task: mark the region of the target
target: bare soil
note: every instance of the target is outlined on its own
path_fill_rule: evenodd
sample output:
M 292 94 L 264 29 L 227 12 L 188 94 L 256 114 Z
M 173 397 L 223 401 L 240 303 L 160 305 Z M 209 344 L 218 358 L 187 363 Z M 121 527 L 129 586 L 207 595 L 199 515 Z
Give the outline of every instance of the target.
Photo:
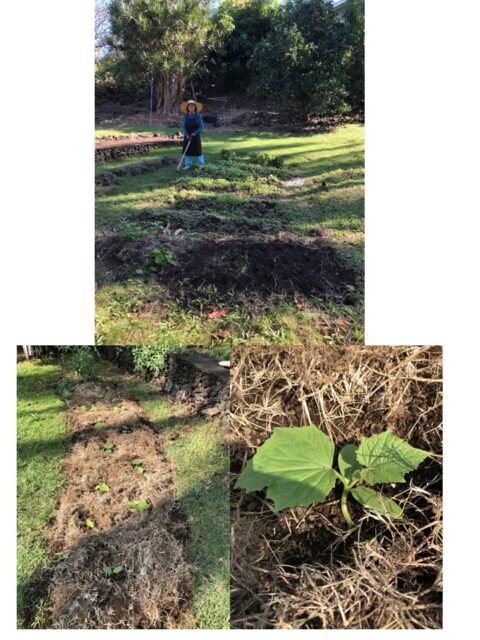
M 325 504 L 286 510 L 276 515 L 262 493 L 247 494 L 232 490 L 232 625 L 236 628 L 442 628 L 442 490 L 441 457 L 429 460 L 410 476 L 407 483 L 381 488 L 384 492 L 403 504 L 405 515 L 401 521 L 390 522 L 369 514 L 352 500 L 350 509 L 357 526 L 349 531 L 341 515 L 335 492 Z M 338 446 L 389 429 L 414 445 L 442 455 L 442 416 L 441 349 L 410 347 L 350 347 L 303 349 L 251 348 L 236 349 L 232 356 L 231 397 L 231 466 L 233 482 L 249 457 L 270 434 L 274 426 L 301 426 L 312 423 L 320 426 Z
M 50 579 L 49 598 L 52 604 L 49 627 L 58 628 L 171 628 L 188 626 L 188 606 L 192 585 L 192 570 L 186 560 L 187 524 L 174 495 L 172 470 L 163 450 L 163 440 L 156 425 L 149 421 L 140 405 L 126 394 L 121 385 L 111 386 L 86 382 L 77 386 L 70 403 L 68 422 L 72 438 L 70 453 L 63 463 L 65 481 L 55 514 L 47 531 L 50 548 L 60 559 L 53 567 Z M 143 511 L 132 509 L 133 501 L 145 501 L 150 508 Z M 122 566 L 119 575 L 106 575 L 104 568 Z M 106 483 L 109 491 L 102 492 L 96 487 L 100 483 Z M 141 460 L 142 473 L 131 462 L 135 460 Z M 94 524 L 92 528 L 87 527 L 87 520 Z

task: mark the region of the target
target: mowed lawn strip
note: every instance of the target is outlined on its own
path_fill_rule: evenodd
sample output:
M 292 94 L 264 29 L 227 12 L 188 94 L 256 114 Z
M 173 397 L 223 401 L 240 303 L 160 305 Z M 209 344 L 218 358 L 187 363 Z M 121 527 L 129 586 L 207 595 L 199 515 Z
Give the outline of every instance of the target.
M 208 422 L 194 422 L 180 437 L 168 446 L 167 454 L 175 465 L 175 478 L 177 490 L 189 522 L 190 534 L 190 559 L 194 568 L 196 586 L 193 603 L 193 612 L 196 629 L 229 628 L 230 607 L 229 588 L 229 560 L 230 548 L 229 525 L 229 498 L 228 479 L 229 459 L 224 447 L 217 423 Z
M 42 533 L 54 511 L 56 498 L 60 492 L 64 480 L 59 463 L 67 453 L 69 442 L 65 415 L 66 405 L 55 393 L 55 387 L 62 376 L 62 369 L 57 365 L 48 365 L 41 362 L 31 361 L 18 363 L 17 374 L 17 513 L 18 626 L 23 627 L 26 610 L 35 607 L 36 613 L 30 623 L 34 628 L 42 625 L 47 606 L 45 601 L 35 601 L 35 581 L 37 572 L 49 564 L 49 555 Z

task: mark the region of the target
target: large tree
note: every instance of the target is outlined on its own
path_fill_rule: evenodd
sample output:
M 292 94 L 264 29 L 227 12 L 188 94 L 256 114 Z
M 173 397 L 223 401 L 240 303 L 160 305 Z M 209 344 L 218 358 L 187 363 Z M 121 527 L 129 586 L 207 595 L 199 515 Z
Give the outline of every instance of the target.
M 204 61 L 210 50 L 222 35 L 222 28 L 227 28 L 226 22 L 211 21 L 210 0 L 114 0 L 110 3 L 111 33 L 110 45 L 120 54 L 125 65 L 139 76 L 153 75 L 155 109 L 165 115 L 177 108 L 183 97 L 186 79 L 194 74 L 197 67 Z
M 256 45 L 266 36 L 272 27 L 274 17 L 278 11 L 279 5 L 279 0 L 221 0 L 218 5 L 214 16 L 214 20 L 231 20 L 232 27 L 218 47 L 212 54 L 209 64 L 209 74 L 215 84 L 217 91 L 236 92 L 244 91 L 250 87 L 252 82 L 251 72 L 248 65 Z
M 270 32 L 256 47 L 250 65 L 256 94 L 278 104 L 298 108 L 306 114 L 311 113 L 322 115 L 345 111 L 348 93 L 345 83 L 345 58 L 347 46 L 346 39 L 347 24 L 338 18 L 331 4 L 322 0 L 289 0 L 279 13 Z

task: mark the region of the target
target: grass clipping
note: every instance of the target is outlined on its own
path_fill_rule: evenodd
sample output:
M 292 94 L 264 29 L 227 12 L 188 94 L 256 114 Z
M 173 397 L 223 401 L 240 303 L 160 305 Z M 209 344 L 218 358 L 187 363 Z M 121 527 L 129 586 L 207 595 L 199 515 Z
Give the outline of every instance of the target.
M 65 483 L 48 535 L 51 550 L 60 556 L 52 568 L 49 595 L 51 606 L 49 627 L 75 629 L 117 629 L 184 628 L 190 624 L 190 604 L 193 586 L 192 569 L 186 559 L 188 532 L 186 519 L 173 495 L 172 469 L 164 453 L 160 435 L 149 421 L 138 403 L 123 396 L 120 389 L 113 390 L 104 385 L 86 384 L 78 385 L 70 404 L 68 420 L 72 443 L 69 455 L 63 462 Z M 132 512 L 130 505 L 134 500 L 148 501 L 150 509 L 141 513 Z M 143 473 L 139 473 L 131 462 L 136 459 L 141 460 Z M 110 489 L 103 494 L 96 487 L 99 482 L 105 483 Z M 117 573 L 108 572 L 115 567 L 121 567 Z M 107 443 L 113 444 L 111 450 L 104 450 Z
M 85 538 L 70 552 L 66 561 L 57 565 L 53 575 L 51 593 L 53 628 L 109 629 L 172 628 L 184 627 L 186 622 L 181 612 L 188 610 L 188 599 L 192 584 L 190 567 L 185 563 L 183 546 L 172 532 L 169 509 L 156 507 L 154 512 L 138 519 L 133 524 L 123 525 L 104 533 Z M 106 576 L 103 568 L 122 566 L 122 571 L 118 574 Z
M 358 505 L 352 504 L 351 510 L 357 525 L 349 531 L 341 515 L 336 494 L 327 503 L 285 510 L 276 514 L 261 493 L 248 494 L 234 489 L 232 505 L 232 626 L 238 628 L 412 629 L 442 628 L 442 523 L 441 466 L 439 458 L 429 460 L 410 476 L 407 483 L 381 488 L 391 497 L 395 498 L 405 510 L 404 520 L 394 522 L 368 512 Z M 245 348 L 232 353 L 231 396 L 231 442 L 233 481 L 256 449 L 269 435 L 275 426 L 300 426 L 316 423 L 339 446 L 389 429 L 413 445 L 442 454 L 442 354 L 440 348 L 351 346 L 334 348 Z

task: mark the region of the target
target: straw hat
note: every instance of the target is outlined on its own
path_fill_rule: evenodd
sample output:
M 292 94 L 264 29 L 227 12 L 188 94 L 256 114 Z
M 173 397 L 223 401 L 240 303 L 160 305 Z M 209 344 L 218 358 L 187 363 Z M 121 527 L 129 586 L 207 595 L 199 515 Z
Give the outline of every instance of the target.
M 203 104 L 199 102 L 197 102 L 193 100 L 189 100 L 185 102 L 181 102 L 180 109 L 183 113 L 187 113 L 187 109 L 188 105 L 195 105 L 196 109 L 197 112 L 201 112 L 203 109 Z

